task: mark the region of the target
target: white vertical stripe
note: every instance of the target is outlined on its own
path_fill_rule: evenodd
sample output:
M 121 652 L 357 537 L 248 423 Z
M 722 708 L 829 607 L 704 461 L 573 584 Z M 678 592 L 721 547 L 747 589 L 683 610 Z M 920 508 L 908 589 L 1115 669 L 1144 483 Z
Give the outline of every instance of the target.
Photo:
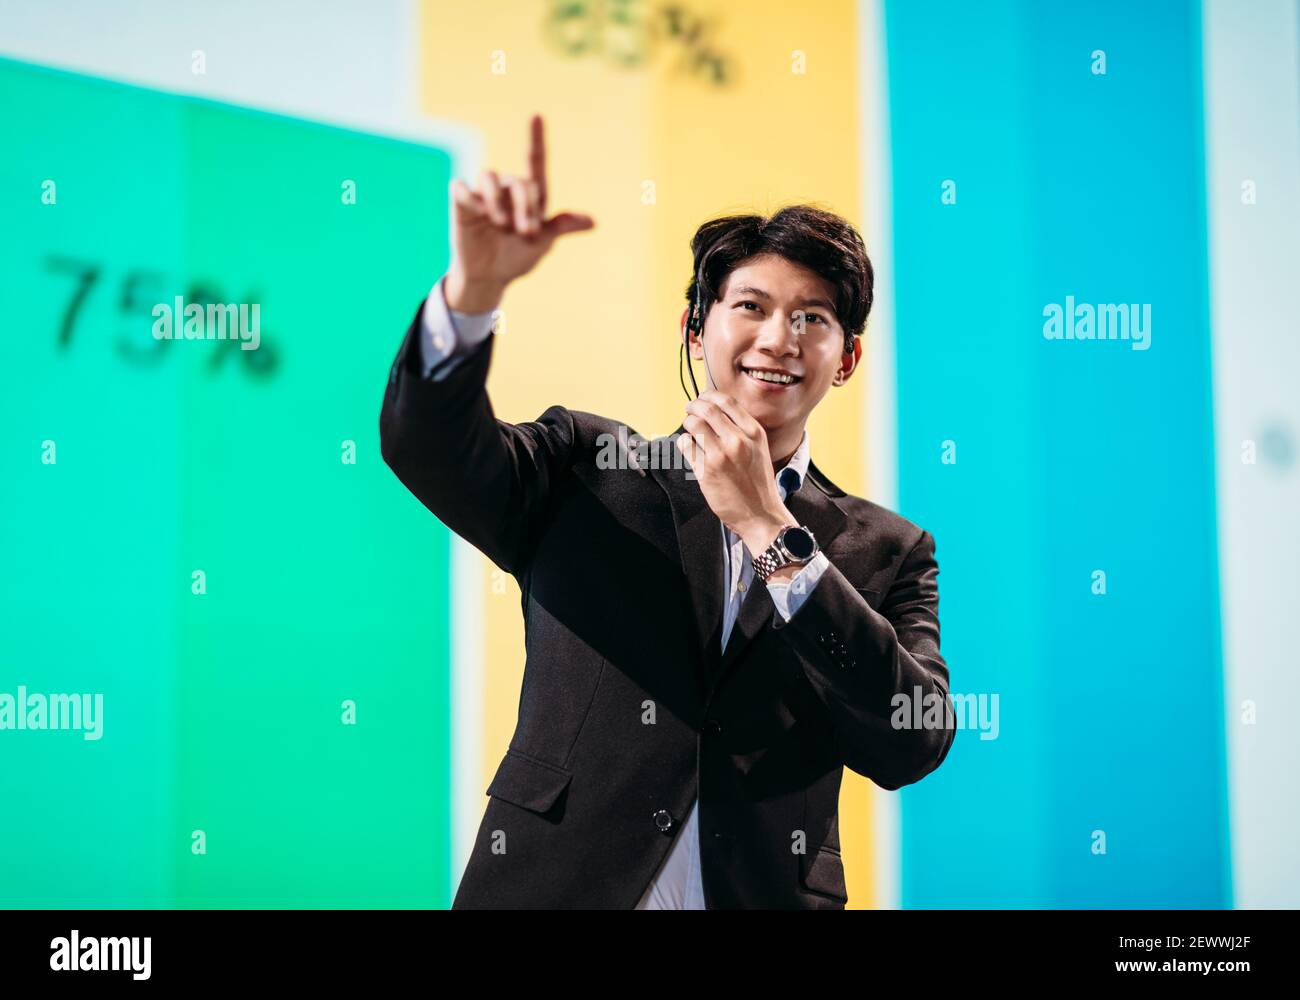
M 452 859 L 453 895 L 469 859 L 484 809 L 483 752 L 485 704 L 483 682 L 485 659 L 483 647 L 484 613 L 484 557 L 469 543 L 453 534 L 451 538 L 451 645 L 452 819 Z
M 861 202 L 866 208 L 866 242 L 875 272 L 875 300 L 866 330 L 863 356 L 869 381 L 865 443 L 869 499 L 896 511 L 898 498 L 896 386 L 892 264 L 892 232 L 888 89 L 888 71 L 883 0 L 861 0 L 859 7 L 859 31 L 862 189 Z M 877 908 L 895 909 L 900 906 L 900 820 L 898 792 L 887 792 L 873 784 L 873 861 Z
M 1295 299 L 1300 263 L 1300 75 L 1297 68 L 1298 22 L 1296 0 L 1258 0 L 1246 6 L 1231 0 L 1206 0 L 1203 11 L 1208 213 L 1220 565 L 1233 876 L 1237 907 L 1295 908 L 1300 904 L 1300 743 L 1294 732 L 1294 708 L 1300 697 L 1294 638 L 1288 632 L 1300 602 L 1300 427 L 1300 340 Z M 1252 438 L 1260 451 L 1255 465 L 1242 464 L 1242 445 Z M 1240 186 L 1249 179 L 1257 186 L 1257 205 L 1243 205 Z M 1249 699 L 1256 704 L 1257 724 L 1242 723 L 1242 704 Z

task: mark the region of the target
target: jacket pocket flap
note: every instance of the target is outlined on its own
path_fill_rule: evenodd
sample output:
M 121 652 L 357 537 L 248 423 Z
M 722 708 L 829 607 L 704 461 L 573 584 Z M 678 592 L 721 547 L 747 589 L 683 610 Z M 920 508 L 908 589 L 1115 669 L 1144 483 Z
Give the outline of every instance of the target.
M 800 860 L 802 878 L 806 888 L 847 902 L 847 892 L 841 855 L 832 848 L 823 846 L 809 854 L 803 855 Z
M 551 809 L 571 780 L 573 772 L 520 754 L 513 750 L 508 750 L 487 790 L 487 794 L 504 800 L 534 812 L 544 813 Z

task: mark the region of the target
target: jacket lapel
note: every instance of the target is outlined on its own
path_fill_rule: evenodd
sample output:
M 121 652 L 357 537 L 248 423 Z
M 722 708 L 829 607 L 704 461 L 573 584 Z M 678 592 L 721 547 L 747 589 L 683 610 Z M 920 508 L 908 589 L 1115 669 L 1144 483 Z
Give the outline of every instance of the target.
M 671 505 L 701 656 L 702 682 L 707 692 L 721 685 L 754 638 L 769 626 L 776 609 L 766 587 L 757 582 L 747 592 L 724 653 L 720 651 L 724 598 L 724 559 L 721 524 L 707 504 L 698 483 L 671 440 L 685 430 L 680 424 L 673 434 L 651 442 L 661 467 L 668 457 L 681 468 L 650 468 L 649 473 L 666 491 Z M 839 491 L 827 481 L 812 462 L 801 488 L 784 501 L 792 514 L 813 532 L 821 549 L 825 551 L 844 527 L 845 515 L 832 499 Z
M 671 440 L 685 429 L 679 425 L 673 435 L 655 439 L 651 446 L 660 466 L 666 465 L 669 458 L 674 467 L 649 469 L 649 474 L 664 488 L 671 504 L 682 567 L 687 582 L 689 603 L 693 614 L 703 673 L 700 679 L 702 683 L 715 672 L 720 655 L 724 579 L 722 533 L 720 523 L 706 503 L 698 482 Z

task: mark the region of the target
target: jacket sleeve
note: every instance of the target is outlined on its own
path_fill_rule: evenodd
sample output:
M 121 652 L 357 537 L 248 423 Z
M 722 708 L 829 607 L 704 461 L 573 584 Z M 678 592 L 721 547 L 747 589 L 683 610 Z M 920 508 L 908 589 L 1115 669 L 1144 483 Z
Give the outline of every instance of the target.
M 551 499 L 555 481 L 570 461 L 575 434 L 571 412 L 560 405 L 549 407 L 537 420 L 513 424 L 495 418 L 485 387 L 495 335 L 483 341 L 440 381 L 422 376 L 418 338 L 421 332 L 421 309 L 417 311 L 392 366 L 380 413 L 380 438 L 382 458 L 414 496 L 445 525 L 480 550 L 502 569 L 517 576 L 528 563 Z
M 775 614 L 772 626 L 795 647 L 812 688 L 832 719 L 832 737 L 847 767 L 890 791 L 918 781 L 941 765 L 955 738 L 955 719 L 949 695 L 949 672 L 939 648 L 938 590 L 934 538 L 924 530 L 904 560 L 877 612 L 831 563 L 795 614 L 787 621 Z

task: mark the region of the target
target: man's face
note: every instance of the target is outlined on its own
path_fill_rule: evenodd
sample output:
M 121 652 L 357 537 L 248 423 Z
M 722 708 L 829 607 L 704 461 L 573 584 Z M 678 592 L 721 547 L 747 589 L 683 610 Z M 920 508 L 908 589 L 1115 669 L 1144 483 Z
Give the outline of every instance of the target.
M 707 350 L 707 364 L 718 389 L 733 396 L 770 434 L 789 427 L 801 427 L 832 385 L 842 383 L 853 370 L 856 356 L 843 354 L 844 333 L 834 312 L 835 287 L 813 272 L 778 255 L 764 254 L 746 261 L 726 276 L 719 299 L 711 306 L 705 321 L 702 349 L 698 336 L 691 336 L 691 356 L 699 360 Z M 770 380 L 782 375 L 794 377 L 789 381 Z

